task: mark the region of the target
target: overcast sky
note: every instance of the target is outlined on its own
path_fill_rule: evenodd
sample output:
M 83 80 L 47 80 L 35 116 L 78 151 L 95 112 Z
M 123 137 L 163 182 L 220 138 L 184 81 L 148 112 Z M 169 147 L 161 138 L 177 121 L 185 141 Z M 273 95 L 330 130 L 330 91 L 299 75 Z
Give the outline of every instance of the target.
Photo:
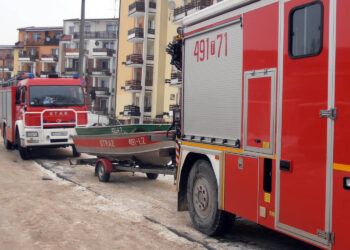
M 14 45 L 14 43 L 18 41 L 18 32 L 17 28 L 32 26 L 63 26 L 63 19 L 80 18 L 81 4 L 81 0 L 0 0 L 0 8 L 1 12 L 0 19 L 0 45 Z M 85 0 L 86 10 L 85 14 L 87 18 L 111 18 L 119 16 L 119 0 Z M 115 3 L 117 3 L 116 9 L 115 7 Z

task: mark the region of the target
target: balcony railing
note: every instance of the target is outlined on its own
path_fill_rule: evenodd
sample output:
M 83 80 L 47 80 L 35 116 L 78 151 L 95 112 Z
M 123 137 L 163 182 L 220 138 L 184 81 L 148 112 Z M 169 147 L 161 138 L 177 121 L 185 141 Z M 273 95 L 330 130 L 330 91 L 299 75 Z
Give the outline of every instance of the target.
M 125 82 L 125 91 L 140 91 L 142 90 L 141 81 L 142 80 L 129 80 Z M 147 87 L 152 87 L 153 83 L 152 80 L 146 80 L 145 85 Z
M 104 39 L 116 39 L 117 37 L 117 32 L 111 32 L 105 31 L 103 32 L 85 32 L 84 38 L 87 39 L 99 39 L 97 38 Z M 80 34 L 79 32 L 75 32 L 73 35 L 74 40 L 75 39 L 79 39 L 80 38 Z
M 44 58 L 50 58 L 48 59 L 52 58 L 54 62 L 55 61 L 58 61 L 58 56 L 57 55 L 49 54 L 45 54 L 41 56 L 42 60 Z
M 93 74 L 102 74 L 107 76 L 111 76 L 111 74 L 110 69 L 100 68 L 93 68 L 92 71 Z
M 65 68 L 65 72 L 70 72 L 70 73 L 74 72 L 78 72 L 79 70 L 79 69 L 74 67 L 72 68 Z
M 27 55 L 26 53 L 19 55 L 19 59 L 29 58 L 30 61 L 34 61 L 39 58 L 39 54 L 31 55 L 32 54 Z
M 94 90 L 96 95 L 110 95 L 109 88 L 107 87 L 93 87 L 92 90 Z
M 93 52 L 94 54 L 96 53 L 107 56 L 114 56 L 112 55 L 116 53 L 116 51 L 115 50 L 106 48 L 93 48 Z
M 137 65 L 137 67 L 138 67 L 143 64 L 143 58 L 141 54 L 131 54 L 126 57 L 126 62 L 124 63 L 128 66 L 132 66 Z M 152 61 L 154 60 L 154 56 L 152 55 L 148 55 L 147 57 L 147 61 Z
M 135 2 L 130 5 L 129 6 L 129 16 L 136 12 L 145 12 L 145 3 L 142 1 L 137 1 Z M 152 9 L 156 9 L 156 3 L 154 2 L 149 2 L 149 8 Z
M 174 9 L 174 19 L 176 20 L 178 16 L 182 14 L 185 15 L 189 13 L 187 12 L 191 12 L 191 13 L 195 11 L 201 10 L 211 5 L 211 1 L 209 0 L 193 0 L 184 6 Z

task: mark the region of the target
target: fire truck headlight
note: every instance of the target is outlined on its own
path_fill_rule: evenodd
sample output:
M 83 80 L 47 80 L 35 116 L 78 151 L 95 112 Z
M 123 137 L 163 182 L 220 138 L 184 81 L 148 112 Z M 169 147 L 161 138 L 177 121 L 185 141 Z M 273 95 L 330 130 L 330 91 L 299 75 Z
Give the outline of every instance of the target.
M 38 132 L 34 131 L 28 131 L 30 132 L 26 132 L 26 137 L 38 137 Z
M 344 177 L 344 188 L 348 190 L 350 190 L 350 177 Z

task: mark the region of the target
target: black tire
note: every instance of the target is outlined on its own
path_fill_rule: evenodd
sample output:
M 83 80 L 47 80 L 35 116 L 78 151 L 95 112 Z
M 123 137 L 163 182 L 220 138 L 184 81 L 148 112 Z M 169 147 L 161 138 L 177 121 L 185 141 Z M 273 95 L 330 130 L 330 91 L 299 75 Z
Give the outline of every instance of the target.
M 18 147 L 19 153 L 23 161 L 24 160 L 29 160 L 30 158 L 30 153 L 28 148 L 21 147 L 20 144 Z
M 190 171 L 187 188 L 187 197 L 188 207 L 191 219 L 196 229 L 205 234 L 210 236 L 219 235 L 227 231 L 232 224 L 233 220 L 232 221 L 233 216 L 223 211 L 218 209 L 218 188 L 215 174 L 209 162 L 202 159 L 195 162 Z
M 99 161 L 97 164 L 96 168 L 96 172 L 99 180 L 101 182 L 109 182 L 110 177 L 110 173 L 106 173 L 105 171 L 105 167 L 103 163 L 104 162 Z
M 6 135 L 6 126 L 4 126 L 3 129 L 3 137 L 4 145 L 7 150 L 9 150 L 13 148 L 13 144 L 11 142 L 7 140 Z
M 20 142 L 21 140 L 18 129 L 16 131 L 16 144 L 19 151 L 20 156 L 22 159 L 23 160 L 28 160 L 30 159 L 30 155 L 29 148 L 22 147 Z
M 78 152 L 75 146 L 76 145 L 72 145 L 72 151 L 73 157 L 80 157 L 81 155 L 82 154 Z
M 156 180 L 158 178 L 159 174 L 151 173 L 146 173 L 148 179 L 152 180 Z

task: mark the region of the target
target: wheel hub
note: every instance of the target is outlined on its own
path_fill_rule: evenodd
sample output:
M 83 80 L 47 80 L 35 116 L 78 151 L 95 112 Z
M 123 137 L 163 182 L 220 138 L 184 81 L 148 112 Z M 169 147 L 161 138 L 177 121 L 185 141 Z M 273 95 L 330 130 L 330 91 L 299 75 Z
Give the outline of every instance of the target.
M 198 179 L 194 185 L 193 200 L 195 209 L 198 215 L 202 217 L 207 217 L 209 212 L 209 211 L 208 207 L 209 203 L 208 182 L 204 179 Z

